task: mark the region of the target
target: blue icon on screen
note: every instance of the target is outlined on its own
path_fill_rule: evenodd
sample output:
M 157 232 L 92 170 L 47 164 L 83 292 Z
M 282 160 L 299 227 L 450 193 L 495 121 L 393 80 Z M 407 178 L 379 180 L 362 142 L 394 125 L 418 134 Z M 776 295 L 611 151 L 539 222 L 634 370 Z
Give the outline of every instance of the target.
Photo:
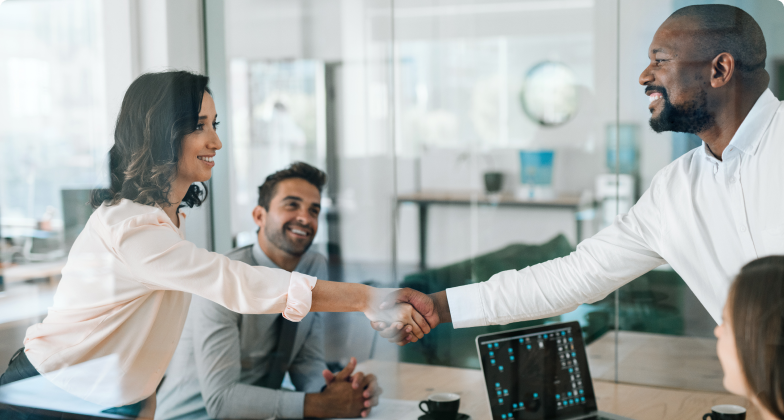
M 515 403 L 513 403 L 512 406 L 513 408 L 517 408 L 517 404 Z
M 545 339 L 549 337 L 548 336 L 547 334 L 544 334 L 544 337 Z
M 583 401 L 585 401 L 585 397 L 581 397 L 581 401 L 585 402 Z
M 569 342 L 572 342 L 573 340 L 573 339 L 571 336 L 569 339 Z
M 492 344 L 489 344 L 487 345 L 489 349 L 492 349 Z
M 503 399 L 501 398 L 498 399 L 499 404 L 503 404 Z
M 500 387 L 500 383 L 496 383 L 495 385 L 496 387 Z
M 504 367 L 503 369 L 503 366 L 499 366 L 499 370 L 502 371 L 503 371 Z
M 512 418 L 513 416 L 512 412 L 511 414 L 510 412 L 508 415 L 509 418 Z
M 491 361 L 491 364 L 495 364 L 495 359 L 491 359 L 490 363 Z
M 501 396 L 501 391 L 499 391 L 501 390 L 497 391 L 497 395 L 500 396 Z
M 538 398 L 538 393 L 534 393 L 533 396 L 534 398 Z
M 490 357 L 494 356 L 494 352 L 490 351 L 492 352 L 489 352 L 489 356 L 492 356 Z
M 498 343 L 494 343 L 494 347 L 498 348 L 499 346 L 499 344 Z
M 527 349 L 530 350 L 531 350 L 532 346 L 529 344 L 528 346 L 527 344 Z
M 572 357 L 576 357 L 576 353 L 574 352 L 572 352 Z
M 506 414 L 502 414 L 501 418 L 502 416 L 502 419 L 506 419 Z
M 569 372 L 572 373 L 573 372 L 573 368 L 569 368 Z
M 520 407 L 524 407 L 524 403 L 520 402 L 519 405 Z
M 574 402 L 571 398 L 569 401 L 570 404 L 573 404 Z
M 556 399 L 560 399 L 560 394 L 556 394 L 555 397 Z
M 565 331 L 562 331 L 561 334 L 562 336 L 565 335 Z
M 510 347 L 508 350 L 509 353 L 512 353 L 513 351 L 512 347 L 511 349 Z
M 523 338 L 519 339 L 519 343 L 523 343 L 523 339 L 521 339 Z
M 514 356 L 510 356 L 510 361 L 514 361 Z
M 573 394 L 571 392 L 567 392 L 567 396 L 571 396 Z
M 582 389 L 578 391 L 580 392 L 578 393 L 583 394 L 583 390 Z

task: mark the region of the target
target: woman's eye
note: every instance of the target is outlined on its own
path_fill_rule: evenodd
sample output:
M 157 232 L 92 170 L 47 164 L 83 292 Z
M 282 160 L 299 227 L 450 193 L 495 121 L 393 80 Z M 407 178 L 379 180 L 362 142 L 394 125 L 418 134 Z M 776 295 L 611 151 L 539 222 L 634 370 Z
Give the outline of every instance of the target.
M 216 129 L 217 127 L 220 123 L 221 122 L 215 121 L 213 124 L 213 129 Z
M 203 123 L 199 123 L 198 125 L 197 123 L 196 130 L 198 131 L 203 130 L 204 126 L 204 124 Z

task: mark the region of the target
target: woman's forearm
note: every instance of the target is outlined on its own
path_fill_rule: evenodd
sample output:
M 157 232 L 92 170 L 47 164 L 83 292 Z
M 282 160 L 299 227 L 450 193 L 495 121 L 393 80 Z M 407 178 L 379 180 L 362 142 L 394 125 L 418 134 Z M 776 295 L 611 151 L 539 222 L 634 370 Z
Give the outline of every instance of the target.
M 372 288 L 366 285 L 357 283 L 347 283 L 318 280 L 315 287 L 312 290 L 312 299 L 311 312 L 365 312 L 369 309 L 372 295 Z

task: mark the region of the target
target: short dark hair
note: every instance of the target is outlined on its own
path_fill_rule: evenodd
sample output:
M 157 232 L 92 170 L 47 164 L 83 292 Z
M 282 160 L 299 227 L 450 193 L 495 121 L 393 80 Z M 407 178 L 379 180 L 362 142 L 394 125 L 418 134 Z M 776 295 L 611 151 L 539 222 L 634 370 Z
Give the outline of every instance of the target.
M 723 52 L 727 52 L 735 58 L 736 68 L 742 73 L 751 73 L 760 69 L 764 69 L 767 54 L 765 41 L 763 32 L 753 17 L 740 8 L 728 5 L 716 4 L 687 6 L 679 9 L 672 14 L 669 18 L 684 17 L 692 18 L 696 25 L 693 30 L 698 34 L 698 48 L 714 57 Z
M 288 168 L 278 171 L 268 176 L 263 184 L 258 187 L 259 194 L 258 205 L 269 211 L 269 205 L 276 192 L 277 186 L 283 180 L 295 178 L 303 179 L 316 187 L 320 194 L 327 180 L 327 175 L 322 171 L 315 167 L 303 162 L 296 162 L 291 164 Z
M 209 77 L 185 71 L 168 71 L 143 74 L 130 85 L 124 96 L 116 124 L 113 147 L 109 150 L 110 184 L 108 189 L 93 190 L 91 201 L 92 207 L 98 207 L 105 202 L 110 206 L 124 198 L 145 205 L 170 205 L 168 196 L 172 182 L 176 176 L 183 138 L 196 130 L 204 93 L 211 93 L 207 86 Z M 198 206 L 206 200 L 208 187 L 203 183 L 191 185 L 181 203 L 189 207 Z
M 750 393 L 758 398 L 759 403 L 776 418 L 784 418 L 784 256 L 768 256 L 753 261 L 744 266 L 731 287 L 727 303 L 740 364 Z

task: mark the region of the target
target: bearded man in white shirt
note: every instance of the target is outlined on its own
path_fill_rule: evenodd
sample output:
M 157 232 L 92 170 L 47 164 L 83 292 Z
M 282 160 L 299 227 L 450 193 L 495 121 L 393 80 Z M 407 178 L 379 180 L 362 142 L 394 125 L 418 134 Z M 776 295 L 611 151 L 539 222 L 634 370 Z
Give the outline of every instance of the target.
M 767 88 L 770 77 L 765 70 L 766 48 L 763 32 L 753 18 L 741 9 L 726 5 L 698 5 L 678 9 L 657 29 L 648 52 L 650 63 L 638 78 L 650 100 L 651 128 L 657 132 L 671 131 L 697 134 L 704 143 L 657 172 L 649 188 L 628 214 L 618 216 L 613 224 L 580 244 L 571 255 L 519 270 L 500 272 L 484 283 L 471 284 L 428 295 L 407 288 L 389 296 L 388 301 L 410 302 L 432 326 L 451 321 L 455 328 L 500 324 L 553 316 L 572 311 L 581 304 L 594 302 L 657 266 L 667 263 L 681 276 L 717 323 L 733 277 L 745 263 L 765 255 L 784 254 L 784 141 L 784 106 Z M 372 325 L 388 338 L 401 344 L 417 339 L 379 322 Z
M 157 395 L 158 404 L 155 419 L 167 420 L 226 418 L 263 419 L 272 418 L 322 418 L 367 416 L 377 403 L 380 392 L 375 376 L 353 371 L 356 361 L 353 357 L 348 366 L 336 375 L 326 370 L 323 347 L 324 325 L 321 313 L 310 313 L 298 323 L 287 321 L 277 314 L 239 314 L 211 301 L 194 295 L 181 338 Z M 321 190 L 326 181 L 326 174 L 314 167 L 302 162 L 296 162 L 289 167 L 270 175 L 259 188 L 259 200 L 251 215 L 259 228 L 257 241 L 250 245 L 237 248 L 227 253 L 228 257 L 251 265 L 285 269 L 327 279 L 327 261 L 323 255 L 309 249 L 318 229 L 318 218 L 321 208 Z M 293 392 L 279 389 L 287 371 L 297 391 Z

